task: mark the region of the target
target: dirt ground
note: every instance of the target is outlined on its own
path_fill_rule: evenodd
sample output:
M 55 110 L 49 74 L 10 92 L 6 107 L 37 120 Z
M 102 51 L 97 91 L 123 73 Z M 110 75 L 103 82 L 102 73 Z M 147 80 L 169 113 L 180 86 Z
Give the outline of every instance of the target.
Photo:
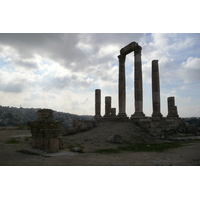
M 64 148 L 58 152 L 70 151 L 70 148 L 77 146 L 82 148 L 84 152 L 82 153 L 76 153 L 73 155 L 61 155 L 49 157 L 38 155 L 33 155 L 19 152 L 20 149 L 29 148 L 31 147 L 31 134 L 29 130 L 0 130 L 0 165 L 3 166 L 200 166 L 200 140 L 196 141 L 192 141 L 181 147 L 171 148 L 163 152 L 147 151 L 134 152 L 128 151 L 121 151 L 118 153 L 96 153 L 95 150 L 108 149 L 114 149 L 124 145 L 126 142 L 139 143 L 137 142 L 148 144 L 163 142 L 154 139 L 149 136 L 138 127 L 128 122 L 106 122 L 102 123 L 99 123 L 98 126 L 89 131 L 79 133 L 63 137 Z M 106 141 L 108 137 L 116 133 L 121 135 L 123 139 L 123 144 L 114 144 Z M 5 143 L 14 137 L 19 143 Z

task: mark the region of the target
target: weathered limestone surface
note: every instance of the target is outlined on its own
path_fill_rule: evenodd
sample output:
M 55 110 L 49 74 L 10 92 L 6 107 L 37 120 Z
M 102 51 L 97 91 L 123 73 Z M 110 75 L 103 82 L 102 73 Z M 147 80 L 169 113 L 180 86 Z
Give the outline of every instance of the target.
M 152 98 L 153 110 L 152 117 L 162 117 L 162 114 L 160 112 L 160 86 L 159 75 L 158 60 L 153 60 L 152 63 Z
M 167 98 L 168 106 L 168 113 L 167 117 L 179 117 L 177 110 L 177 107 L 175 105 L 175 97 L 169 97 Z
M 101 114 L 101 90 L 100 89 L 96 89 L 95 92 L 95 116 L 93 117 L 97 118 L 101 118 L 102 117 Z

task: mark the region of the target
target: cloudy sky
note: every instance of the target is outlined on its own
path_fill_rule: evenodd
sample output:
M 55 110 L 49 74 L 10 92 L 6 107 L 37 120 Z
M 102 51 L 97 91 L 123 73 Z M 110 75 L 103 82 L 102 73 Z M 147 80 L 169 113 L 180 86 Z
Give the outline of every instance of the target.
M 50 108 L 54 110 L 83 115 L 94 115 L 95 97 L 95 89 L 101 89 L 102 99 L 102 115 L 104 115 L 105 96 L 112 96 L 112 107 L 116 107 L 118 114 L 118 60 L 119 50 L 131 42 L 136 41 L 142 48 L 143 90 L 144 113 L 148 116 L 152 115 L 151 74 L 151 61 L 155 59 L 159 60 L 161 95 L 161 112 L 165 117 L 167 114 L 167 97 L 171 96 L 175 96 L 175 103 L 178 108 L 178 113 L 182 117 L 200 116 L 200 34 L 180 34 L 136 33 L 126 33 L 112 34 L 106 33 L 76 34 L 72 33 L 64 34 L 4 34 L 0 34 L 0 104 L 3 106 L 8 106 L 30 108 Z M 129 116 L 134 113 L 134 81 L 133 77 L 134 61 L 134 53 L 130 53 L 126 59 L 127 113 Z

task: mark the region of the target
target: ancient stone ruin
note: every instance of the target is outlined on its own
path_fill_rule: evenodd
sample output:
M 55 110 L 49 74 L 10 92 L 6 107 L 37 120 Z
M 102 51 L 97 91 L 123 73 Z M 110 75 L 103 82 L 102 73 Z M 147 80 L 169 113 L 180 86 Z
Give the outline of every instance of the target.
M 167 102 L 168 100 L 168 113 L 167 117 L 163 117 L 160 111 L 160 88 L 159 71 L 158 60 L 152 60 L 152 104 L 153 111 L 151 117 L 147 117 L 143 112 L 143 96 L 142 73 L 142 64 L 141 55 L 142 47 L 138 45 L 135 41 L 120 50 L 120 55 L 118 56 L 119 62 L 119 70 L 118 93 L 118 102 L 119 112 L 116 116 L 116 108 L 111 108 L 111 97 L 105 97 L 105 114 L 102 118 L 101 113 L 101 90 L 96 88 L 95 93 L 95 114 L 94 118 L 98 121 L 107 120 L 130 120 L 136 123 L 143 128 L 147 128 L 150 132 L 154 134 L 169 130 L 178 128 L 184 122 L 180 119 L 178 115 L 177 108 L 174 103 L 175 101 L 174 97 L 168 97 Z M 126 57 L 130 52 L 134 52 L 134 98 L 135 110 L 131 117 L 127 117 L 126 110 L 126 86 L 125 67 L 125 63 Z
M 30 121 L 26 123 L 30 126 L 30 128 L 32 136 L 32 148 L 36 148 L 46 151 L 44 152 L 53 153 L 58 152 L 61 147 L 62 149 L 62 139 L 61 128 L 60 128 L 62 121 L 55 121 L 53 117 L 53 110 L 49 109 L 40 109 L 42 110 L 38 110 L 38 120 L 34 121 Z

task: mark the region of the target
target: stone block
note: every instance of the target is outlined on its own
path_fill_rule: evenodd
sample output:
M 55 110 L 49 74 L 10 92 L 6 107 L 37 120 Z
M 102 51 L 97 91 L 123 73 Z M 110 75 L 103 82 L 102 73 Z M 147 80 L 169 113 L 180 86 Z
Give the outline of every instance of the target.
M 54 153 L 59 151 L 59 139 L 57 138 L 45 138 L 45 143 L 44 141 L 45 146 L 44 144 L 44 150 L 48 153 Z
M 41 137 L 37 137 L 33 136 L 32 139 L 32 145 L 31 143 L 32 148 L 37 148 L 41 149 L 42 147 L 42 141 Z
M 70 135 L 77 133 L 77 132 L 76 128 L 72 127 L 65 127 L 67 128 L 63 128 L 61 132 L 63 136 Z
M 53 110 L 49 109 L 42 109 L 38 110 L 38 120 L 53 121 L 54 120 L 53 117 Z

